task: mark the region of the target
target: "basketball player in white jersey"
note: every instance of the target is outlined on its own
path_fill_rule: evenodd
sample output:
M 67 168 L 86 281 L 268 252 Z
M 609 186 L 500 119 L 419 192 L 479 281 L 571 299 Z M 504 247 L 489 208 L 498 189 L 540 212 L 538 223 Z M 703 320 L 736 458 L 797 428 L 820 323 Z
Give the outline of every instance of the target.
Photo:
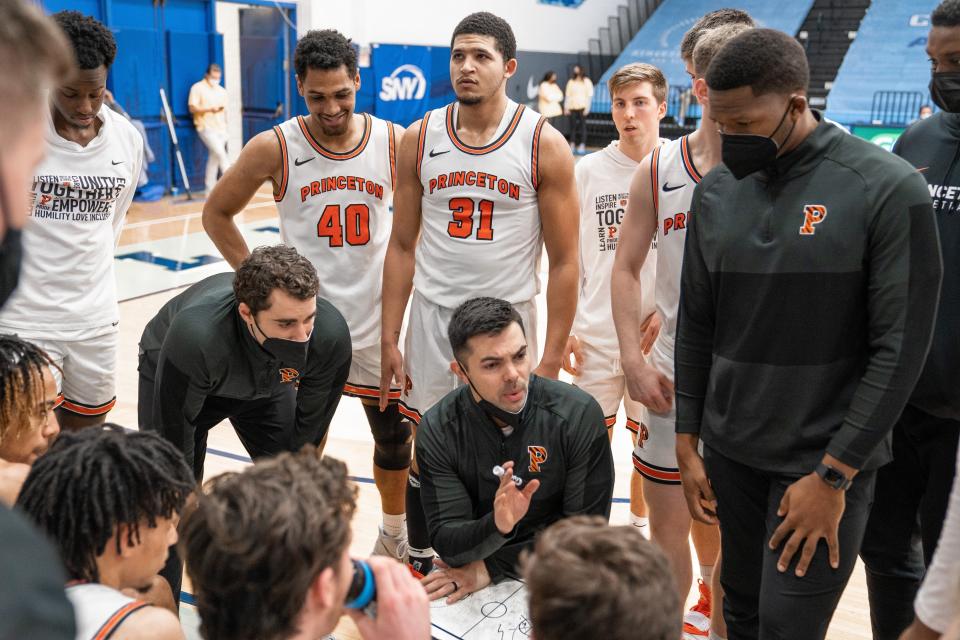
M 278 207 L 282 240 L 309 258 L 320 276 L 320 295 L 338 308 L 350 328 L 353 350 L 351 369 L 343 394 L 361 398 L 374 439 L 374 478 L 380 493 L 383 519 L 375 552 L 400 558 L 405 554 L 404 498 L 411 449 L 411 428 L 397 410 L 398 389 L 391 390 L 385 412 L 378 408 L 380 369 L 380 307 L 383 261 L 391 227 L 393 192 L 396 179 L 396 142 L 404 129 L 373 116 L 354 112 L 356 92 L 360 85 L 356 53 L 349 40 L 335 30 L 309 31 L 297 44 L 295 56 L 298 89 L 311 115 L 295 117 L 253 138 L 243 149 L 236 163 L 219 181 L 204 206 L 203 225 L 223 256 L 235 269 L 250 251 L 233 218 L 244 209 L 263 182 L 270 180 Z
M 569 338 L 563 368 L 574 377 L 574 383 L 595 397 L 603 409 L 610 437 L 622 401 L 626 414 L 626 425 L 636 445 L 638 437 L 643 442 L 649 429 L 641 420 L 642 405 L 625 393 L 625 384 L 611 310 L 610 277 L 620 236 L 619 232 L 629 197 L 629 187 L 639 162 L 660 143 L 659 123 L 666 113 L 667 82 L 658 68 L 644 63 L 631 63 L 616 71 L 608 81 L 612 102 L 611 115 L 618 132 L 618 138 L 601 151 L 588 155 L 577 163 L 575 170 L 580 207 L 580 293 L 573 333 Z M 642 476 L 636 470 L 631 476 L 630 512 L 632 524 L 648 536 L 646 512 L 642 491 Z M 659 329 L 659 318 L 655 313 L 653 295 L 643 299 L 644 341 L 640 348 L 647 354 Z M 655 243 L 643 265 L 640 277 L 647 291 L 652 290 L 655 274 Z
M 674 352 L 686 223 L 694 190 L 701 178 L 720 162 L 720 136 L 710 118 L 704 74 L 713 56 L 726 41 L 750 27 L 738 22 L 700 32 L 693 54 L 685 63 L 693 81 L 693 92 L 703 109 L 699 128 L 693 133 L 660 146 L 642 161 L 633 181 L 627 218 L 622 228 L 622 244 L 617 254 L 612 281 L 613 310 L 628 393 L 647 408 L 649 439 L 634 450 L 634 466 L 649 481 L 644 488 L 650 516 L 651 537 L 671 558 L 681 596 L 685 600 L 692 577 L 688 537 L 691 528 L 691 514 L 685 493 L 693 490 L 679 457 L 684 450 L 684 438 L 675 434 L 675 406 L 673 400 Z M 718 585 L 720 572 L 713 572 L 719 555 L 719 534 L 715 517 L 707 515 L 692 528 L 703 580 L 699 583 L 700 600 L 685 617 L 684 632 L 686 638 L 706 637 L 711 631 L 712 592 Z M 643 300 L 655 292 L 644 289 L 639 277 L 652 238 L 657 237 L 656 307 L 663 323 L 648 362 L 639 350 Z M 714 632 L 722 628 L 722 615 L 714 616 Z
M 74 429 L 103 422 L 114 404 L 119 312 L 113 270 L 113 251 L 125 216 L 133 198 L 142 163 L 143 147 L 142 137 L 129 122 L 103 104 L 108 70 L 116 54 L 116 45 L 110 30 L 100 22 L 74 11 L 63 11 L 52 16 L 71 42 L 77 63 L 71 79 L 51 92 L 47 113 L 46 156 L 34 173 L 30 219 L 23 230 L 24 255 L 18 288 L 0 315 L 0 332 L 16 334 L 42 348 L 58 366 L 53 371 L 65 400 L 56 412 L 62 429 Z
M 384 267 L 382 344 L 381 409 L 385 406 L 391 382 L 405 386 L 400 410 L 414 421 L 461 382 L 451 370 L 452 357 L 446 329 L 455 307 L 471 296 L 501 297 L 514 305 L 524 320 L 532 355 L 536 355 L 536 309 L 534 298 L 539 289 L 538 270 L 542 246 L 546 248 L 549 260 L 547 340 L 535 374 L 556 378 L 577 304 L 577 214 L 572 154 L 563 136 L 538 114 L 506 98 L 506 80 L 516 72 L 516 43 L 510 24 L 487 12 L 468 15 L 453 31 L 449 72 L 458 101 L 430 112 L 408 129 L 400 145 L 395 220 Z M 407 501 L 411 564 L 427 571 L 433 558 L 419 506 L 418 480 L 412 474 Z M 403 355 L 397 345 L 411 287 L 415 287 Z

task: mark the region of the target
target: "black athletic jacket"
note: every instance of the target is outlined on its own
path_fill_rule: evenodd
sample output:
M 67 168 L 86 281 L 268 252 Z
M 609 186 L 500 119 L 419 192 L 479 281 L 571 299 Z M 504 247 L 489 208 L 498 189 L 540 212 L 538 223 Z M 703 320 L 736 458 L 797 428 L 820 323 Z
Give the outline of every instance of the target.
M 424 415 L 416 436 L 416 456 L 420 470 L 421 495 L 433 549 L 452 567 L 483 559 L 493 582 L 518 574 L 517 561 L 521 551 L 531 546 L 537 533 L 559 519 L 578 514 L 609 515 L 614 482 L 614 468 L 603 413 L 596 401 L 582 390 L 564 383 L 531 375 L 528 396 L 519 427 L 506 437 L 474 400 L 466 384 L 447 395 Z M 494 466 L 511 460 L 515 462 L 515 473 L 526 483 L 535 478 L 541 482 L 528 511 L 508 536 L 502 536 L 497 529 L 493 518 L 493 500 L 500 481 L 492 472 Z
M 927 180 L 939 231 L 944 268 L 939 305 L 932 344 L 923 370 L 909 404 L 933 415 L 960 421 L 960 114 L 939 112 L 927 119 L 918 121 L 906 130 L 895 145 L 893 151 L 914 165 Z
M 700 433 L 703 441 L 722 455 L 759 470 L 795 475 L 810 473 L 826 452 L 857 469 L 872 469 L 890 460 L 889 434 L 916 383 L 930 344 L 941 274 L 936 225 L 925 180 L 907 161 L 823 122 L 797 148 L 777 159 L 772 167 L 737 181 L 723 164 L 709 173 L 694 191 L 683 262 L 676 356 L 677 432 Z
M 333 305 L 322 299 L 317 299 L 317 312 L 305 368 L 297 378 L 257 343 L 240 317 L 233 289 L 234 272 L 207 277 L 167 302 L 145 328 L 140 343 L 141 352 L 154 352 L 150 360 L 157 363 L 151 429 L 160 432 L 182 450 L 190 466 L 196 468 L 194 457 L 196 422 L 207 401 L 222 407 L 273 397 L 287 385 L 296 384 L 296 442 L 291 443 L 291 451 L 306 443 L 318 443 L 326 433 L 340 399 L 352 359 L 351 339 L 346 322 Z

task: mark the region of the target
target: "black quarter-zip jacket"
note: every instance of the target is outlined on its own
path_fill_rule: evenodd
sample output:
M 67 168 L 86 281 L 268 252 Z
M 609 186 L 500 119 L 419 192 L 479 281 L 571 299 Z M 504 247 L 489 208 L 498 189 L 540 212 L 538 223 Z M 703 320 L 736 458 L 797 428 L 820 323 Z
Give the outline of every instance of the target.
M 576 514 L 600 515 L 609 519 L 614 480 L 614 468 L 603 413 L 593 397 L 570 384 L 531 375 L 526 403 L 519 426 L 507 437 L 474 400 L 467 384 L 448 394 L 422 417 L 416 436 L 416 456 L 420 470 L 421 494 L 432 546 L 442 559 L 453 567 L 483 559 L 493 582 L 518 575 L 517 562 L 521 551 L 531 547 L 537 533 L 559 519 Z M 492 473 L 493 467 L 514 460 L 516 473 L 526 483 L 539 478 L 541 485 L 532 498 L 529 510 L 508 535 L 501 535 L 494 522 L 493 501 L 501 480 Z
M 326 433 L 340 399 L 352 359 L 351 339 L 346 322 L 334 306 L 321 298 L 317 299 L 317 311 L 304 370 L 294 379 L 289 372 L 281 371 L 281 364 L 255 340 L 240 316 L 233 286 L 234 272 L 207 277 L 167 302 L 145 328 L 141 338 L 140 350 L 153 353 L 156 364 L 156 387 L 152 414 L 154 427 L 181 449 L 191 467 L 195 467 L 194 450 L 198 418 L 206 405 L 227 413 L 250 401 L 267 400 L 295 387 L 295 441 L 288 443 L 292 451 L 307 443 L 318 444 Z
M 935 219 L 925 179 L 908 163 L 875 145 L 822 122 L 798 147 L 778 159 L 770 168 L 737 181 L 722 163 L 695 188 L 684 256 L 676 354 L 677 432 L 700 434 L 704 442 L 724 456 L 762 471 L 799 475 L 811 472 L 826 452 L 857 469 L 874 468 L 890 460 L 889 433 L 912 392 L 929 347 L 942 271 Z
M 910 401 L 911 405 L 938 417 L 960 421 L 960 115 L 941 111 L 926 119 L 917 121 L 904 132 L 895 144 L 893 152 L 911 163 L 927 180 L 939 231 L 944 267 L 940 298 L 933 338 L 926 362 Z

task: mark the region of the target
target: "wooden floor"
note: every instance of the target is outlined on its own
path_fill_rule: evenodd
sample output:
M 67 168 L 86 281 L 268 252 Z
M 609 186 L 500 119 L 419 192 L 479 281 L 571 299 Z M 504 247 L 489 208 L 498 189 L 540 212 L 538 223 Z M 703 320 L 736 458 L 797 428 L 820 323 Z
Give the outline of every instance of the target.
M 359 503 L 353 526 L 351 553 L 359 557 L 369 555 L 375 541 L 380 514 L 378 496 L 372 480 L 372 441 L 359 400 L 345 397 L 339 407 L 332 425 L 326 453 L 346 461 L 352 475 L 358 479 Z M 183 289 L 171 289 L 163 274 L 157 276 L 156 293 L 121 302 L 120 344 L 118 370 L 118 403 L 109 416 L 112 421 L 131 427 L 136 427 L 137 377 L 137 344 L 144 325 L 164 303 Z M 185 246 L 203 233 L 200 219 L 201 201 L 171 203 L 169 198 L 157 203 L 135 204 L 129 213 L 117 253 L 122 254 L 131 246 L 180 238 Z M 827 637 L 833 640 L 867 640 L 871 637 L 863 565 L 859 563 L 836 612 Z M 215 428 L 210 434 L 206 464 L 207 478 L 225 471 L 241 470 L 250 462 L 228 422 Z M 624 499 L 629 496 L 629 479 L 632 472 L 630 441 L 621 414 L 613 444 L 617 475 L 611 521 L 616 524 L 627 523 L 629 515 Z M 237 221 L 243 223 L 273 221 L 277 214 L 269 190 L 264 188 Z M 340 640 L 360 638 L 349 619 L 344 618 L 335 633 Z M 196 615 L 190 606 L 184 606 L 182 616 L 187 627 L 196 625 Z M 544 296 L 538 296 L 538 309 L 545 318 Z M 118 271 L 126 268 L 126 261 L 116 260 Z M 190 593 L 190 582 L 185 582 L 184 591 Z M 193 630 L 190 637 L 199 638 Z M 547 323 L 540 323 L 542 332 Z

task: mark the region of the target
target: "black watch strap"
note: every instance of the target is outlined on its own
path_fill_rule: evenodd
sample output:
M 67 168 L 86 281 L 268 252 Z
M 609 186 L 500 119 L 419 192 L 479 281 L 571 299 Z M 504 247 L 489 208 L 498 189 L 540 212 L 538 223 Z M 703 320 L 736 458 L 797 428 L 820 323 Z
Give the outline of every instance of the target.
M 822 480 L 834 489 L 845 490 L 849 489 L 852 484 L 852 480 L 846 476 L 839 470 L 831 466 L 821 462 L 817 466 L 815 470 Z

